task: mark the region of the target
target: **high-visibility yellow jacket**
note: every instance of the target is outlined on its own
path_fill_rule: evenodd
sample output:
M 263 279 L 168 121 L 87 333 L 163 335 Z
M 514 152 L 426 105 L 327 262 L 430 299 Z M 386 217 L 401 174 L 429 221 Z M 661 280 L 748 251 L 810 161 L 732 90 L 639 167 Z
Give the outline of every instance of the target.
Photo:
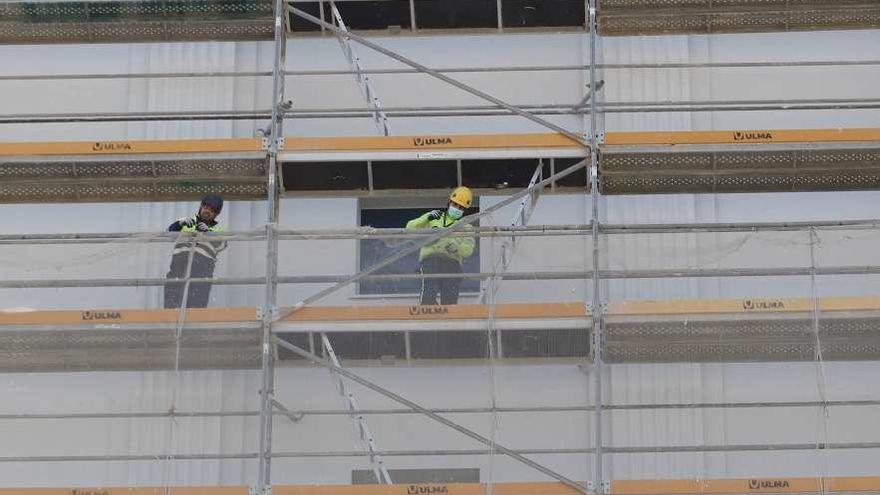
M 226 248 L 226 242 L 222 241 L 209 241 L 206 239 L 199 239 L 195 244 L 194 249 L 194 253 L 202 256 L 212 261 L 216 261 L 217 256 L 219 252 Z M 173 223 L 168 230 L 185 233 L 194 233 L 198 231 L 195 225 L 191 227 L 184 225 L 184 221 L 191 219 L 196 224 L 201 221 L 197 214 L 190 217 L 184 218 Z M 190 242 L 180 242 L 175 244 L 173 252 L 174 255 L 187 253 L 192 246 Z M 208 232 L 218 233 L 224 230 L 217 222 L 213 221 L 208 224 L 209 228 Z
M 436 241 L 421 248 L 418 259 L 423 260 L 428 257 L 433 256 L 443 256 L 461 263 L 463 259 L 472 255 L 475 247 L 475 239 L 471 236 L 453 235 L 441 238 Z M 421 216 L 409 221 L 406 225 L 406 229 L 435 228 L 444 228 L 452 226 L 458 221 L 448 216 L 444 211 L 439 219 L 431 219 L 428 212 Z M 472 232 L 472 227 L 469 225 L 462 230 Z

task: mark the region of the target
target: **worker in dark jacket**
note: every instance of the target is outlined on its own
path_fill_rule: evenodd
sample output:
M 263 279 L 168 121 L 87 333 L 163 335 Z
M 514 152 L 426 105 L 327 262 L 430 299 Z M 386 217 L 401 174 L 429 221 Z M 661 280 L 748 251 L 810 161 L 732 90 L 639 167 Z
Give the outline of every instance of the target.
M 167 231 L 186 233 L 200 233 L 193 246 L 193 239 L 185 239 L 175 244 L 170 269 L 166 278 L 185 278 L 190 256 L 192 250 L 192 264 L 190 272 L 190 278 L 212 278 L 218 254 L 226 248 L 226 243 L 221 241 L 210 241 L 207 234 L 223 232 L 216 219 L 223 209 L 223 199 L 215 194 L 209 194 L 203 198 L 197 213 L 189 217 L 181 218 L 170 225 Z M 187 308 L 202 308 L 207 307 L 212 284 L 205 282 L 190 282 L 187 300 Z M 182 303 L 185 282 L 174 282 L 165 284 L 164 308 L 179 308 Z
M 442 238 L 421 248 L 419 255 L 420 263 L 420 273 L 425 274 L 462 274 L 462 261 L 473 254 L 475 246 L 474 238 L 470 235 L 463 238 L 460 234 Z M 450 196 L 446 211 L 434 210 L 406 223 L 406 229 L 431 228 L 446 228 L 452 226 L 462 218 L 466 210 L 471 206 L 473 197 L 469 188 L 461 186 L 455 189 Z M 440 296 L 440 304 L 445 305 L 457 304 L 462 278 L 423 278 L 420 299 L 422 305 L 437 305 L 437 296 Z M 469 224 L 464 230 L 473 231 Z

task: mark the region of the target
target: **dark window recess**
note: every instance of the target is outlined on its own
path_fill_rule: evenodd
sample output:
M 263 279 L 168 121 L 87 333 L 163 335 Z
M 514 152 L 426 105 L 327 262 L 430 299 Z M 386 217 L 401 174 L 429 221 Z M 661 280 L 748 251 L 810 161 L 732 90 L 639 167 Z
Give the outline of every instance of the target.
M 429 211 L 431 207 L 417 209 L 362 209 L 360 225 L 381 228 L 404 228 L 407 222 Z M 399 240 L 387 239 L 364 239 L 360 241 L 360 255 L 359 264 L 360 270 L 364 270 L 412 245 L 415 241 L 411 239 Z M 359 285 L 359 294 L 416 294 L 420 292 L 421 282 L 418 278 L 404 280 L 362 280 Z M 418 250 L 376 272 L 378 274 L 418 274 L 419 263 Z M 474 254 L 464 260 L 463 271 L 472 273 L 480 271 L 480 243 L 476 242 Z M 475 292 L 479 290 L 479 280 L 467 279 L 462 282 L 461 292 Z M 441 200 L 435 207 L 439 209 L 445 209 L 445 203 Z M 473 207 L 467 214 L 475 213 L 478 209 Z
M 575 187 L 582 188 L 587 186 L 587 175 L 589 172 L 589 167 L 584 167 L 557 181 L 556 182 L 557 187 Z M 584 158 L 556 158 L 554 161 L 554 167 L 556 174 L 582 161 Z
M 298 16 L 290 11 L 289 18 L 292 33 L 305 32 L 321 31 L 321 27 L 317 24 Z M 291 4 L 292 7 L 321 19 L 319 5 L 318 1 L 313 3 L 295 3 Z M 325 17 L 323 18 L 329 22 L 329 18 Z
M 395 484 L 432 483 L 480 483 L 480 470 L 477 468 L 453 468 L 451 469 L 389 469 L 388 473 Z M 352 484 L 378 484 L 375 474 L 373 470 L 352 470 Z
M 590 336 L 586 329 L 567 329 L 563 330 L 507 330 L 501 331 L 503 358 L 572 358 L 589 356 Z M 410 349 L 412 359 L 481 359 L 487 357 L 486 333 L 482 331 L 410 331 Z M 347 360 L 374 360 L 391 358 L 402 361 L 406 359 L 405 332 L 335 332 L 328 334 L 330 342 L 339 358 L 343 363 Z M 309 337 L 317 354 L 324 355 L 319 334 L 288 333 L 279 335 L 282 339 L 306 350 L 310 349 Z M 279 360 L 302 360 L 299 356 L 279 346 Z
M 497 188 L 502 189 L 506 187 L 527 187 L 532 176 L 539 163 L 538 159 L 514 159 L 512 160 L 462 160 L 462 184 L 472 188 Z
M 416 8 L 416 22 L 419 29 L 481 28 L 497 28 L 498 22 L 496 4 L 496 0 L 419 0 L 415 2 Z
M 537 180 L 540 181 L 549 178 L 552 174 L 551 159 L 543 159 L 542 175 Z
M 320 341 L 317 334 L 299 333 L 279 333 L 279 338 L 296 346 L 307 351 L 311 349 L 309 339 L 314 337 L 315 349 L 319 349 Z M 303 358 L 280 346 L 278 346 L 278 356 L 280 360 L 301 360 Z
M 454 358 L 458 359 L 477 358 L 483 358 L 488 356 L 488 351 L 486 343 L 486 332 L 482 331 L 420 331 L 410 333 L 411 355 L 412 359 L 447 359 Z
M 372 162 L 374 190 L 386 189 L 433 189 L 454 188 L 457 184 L 457 165 L 455 161 L 376 161 Z
M 387 0 L 385 1 L 370 1 L 340 2 L 336 3 L 344 23 L 352 30 L 383 30 L 391 26 L 398 26 L 404 29 L 411 29 L 411 21 L 408 0 Z M 329 4 L 325 4 L 325 18 L 330 20 L 332 13 Z
M 327 334 L 336 355 L 343 362 L 347 359 L 372 360 L 390 357 L 403 360 L 406 358 L 404 334 L 400 332 L 340 332 Z M 310 350 L 309 338 L 312 338 L 315 351 L 320 357 L 324 355 L 322 341 L 319 334 L 289 333 L 279 334 L 282 339 L 305 350 Z M 301 357 L 279 346 L 279 359 L 286 360 L 301 360 Z
M 570 27 L 585 26 L 585 4 L 583 0 L 502 0 L 502 6 L 503 26 L 512 28 L 525 27 Z
M 383 357 L 392 357 L 404 360 L 406 356 L 404 334 L 400 332 L 340 332 L 326 334 L 337 356 L 343 363 L 347 359 L 379 359 Z
M 288 162 L 283 164 L 284 184 L 285 189 L 289 191 L 354 190 L 368 190 L 367 166 L 365 162 Z
M 588 355 L 589 349 L 589 334 L 586 330 L 576 329 L 572 330 L 510 330 L 502 331 L 502 349 L 504 357 L 514 358 L 521 357 L 584 357 Z

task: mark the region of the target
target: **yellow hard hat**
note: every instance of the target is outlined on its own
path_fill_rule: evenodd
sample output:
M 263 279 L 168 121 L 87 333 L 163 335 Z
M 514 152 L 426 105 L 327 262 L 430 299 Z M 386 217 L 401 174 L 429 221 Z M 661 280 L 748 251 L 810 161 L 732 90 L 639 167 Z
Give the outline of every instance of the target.
M 470 208 L 472 203 L 473 195 L 470 189 L 464 186 L 460 186 L 453 190 L 450 196 L 449 200 L 466 208 Z

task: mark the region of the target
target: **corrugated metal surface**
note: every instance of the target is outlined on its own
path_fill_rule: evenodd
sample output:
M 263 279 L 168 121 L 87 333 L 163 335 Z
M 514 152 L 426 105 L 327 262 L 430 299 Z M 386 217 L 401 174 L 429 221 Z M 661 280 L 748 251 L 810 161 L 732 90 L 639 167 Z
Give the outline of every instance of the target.
M 685 101 L 697 98 L 701 91 L 701 80 L 695 79 L 693 69 L 676 68 L 672 69 L 633 69 L 605 70 L 602 75 L 605 84 L 601 97 L 606 102 L 625 102 L 629 103 L 665 101 Z M 648 37 L 602 40 L 602 64 L 641 64 L 692 63 L 700 61 L 703 54 L 699 43 L 683 36 L 668 37 Z M 606 131 L 617 130 L 639 131 L 644 130 L 688 130 L 696 127 L 688 114 L 663 112 L 651 114 L 637 113 L 609 114 L 605 116 Z
M 235 110 L 235 78 L 211 78 L 177 79 L 151 79 L 130 82 L 127 106 L 127 111 L 138 112 Z M 232 72 L 240 70 L 237 55 L 237 43 L 206 43 L 192 44 L 174 43 L 169 44 L 129 45 L 130 59 L 128 70 L 139 73 L 186 72 Z M 148 125 L 132 123 L 126 131 L 130 139 L 165 139 L 215 137 L 233 137 L 232 123 L 228 121 L 190 121 L 157 123 Z
M 237 411 L 250 408 L 259 383 L 258 372 L 201 371 L 176 374 L 171 372 L 19 375 L 13 380 L 8 377 L 3 380 L 3 394 L 17 392 L 17 401 L 6 401 L 2 413 L 66 413 L 89 412 L 124 413 L 182 411 Z M 237 453 L 255 449 L 254 437 L 249 434 L 256 425 L 256 418 L 158 418 L 1 421 L 0 426 L 6 439 L 2 455 L 144 455 Z M 248 460 L 208 460 L 166 462 L 157 460 L 153 462 L 133 461 L 99 462 L 1 463 L 0 468 L 5 486 L 60 486 L 101 484 L 112 486 L 160 485 L 166 481 L 187 485 L 246 484 L 254 482 L 255 466 Z

